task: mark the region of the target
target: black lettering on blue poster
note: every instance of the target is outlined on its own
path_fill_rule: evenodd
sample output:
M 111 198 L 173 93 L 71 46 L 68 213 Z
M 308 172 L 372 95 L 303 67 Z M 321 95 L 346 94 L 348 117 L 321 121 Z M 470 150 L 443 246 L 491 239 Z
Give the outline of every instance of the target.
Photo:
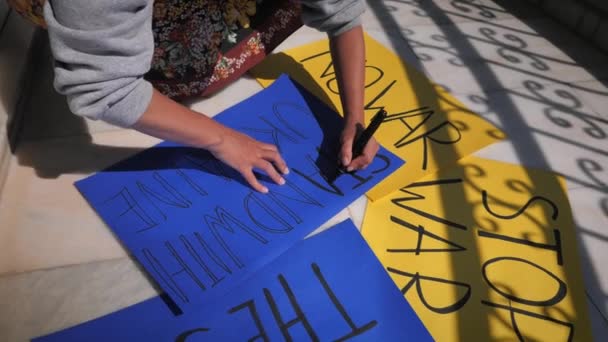
M 313 168 L 314 172 L 307 174 L 297 168 L 293 168 L 294 173 L 302 177 L 312 185 L 319 189 L 334 195 L 342 197 L 344 196 L 344 192 L 326 178 L 325 174 L 319 169 L 310 154 L 306 154 L 305 158 L 309 163 L 309 165 Z M 334 161 L 334 165 L 338 164 Z
M 101 203 L 104 209 L 115 213 L 110 220 L 114 221 L 117 226 L 119 226 L 118 230 L 120 230 L 123 225 L 118 222 L 119 220 L 124 222 L 124 229 L 131 229 L 137 233 L 143 232 L 158 226 L 158 224 L 141 206 L 135 199 L 127 188 L 123 187 L 117 194 L 109 198 Z
M 245 266 L 244 265 L 222 237 L 220 233 L 220 229 L 226 231 L 232 234 L 236 233 L 235 227 L 241 230 L 257 241 L 262 244 L 267 244 L 268 240 L 256 232 L 250 227 L 245 224 L 229 213 L 223 208 L 218 206 L 216 209 L 216 216 L 205 215 L 204 218 L 207 225 L 218 243 L 226 254 L 230 257 L 237 267 L 242 268 Z
M 262 116 L 259 116 L 260 121 L 264 123 L 269 126 L 264 128 L 252 127 L 244 127 L 241 129 L 251 132 L 258 133 L 268 135 L 272 139 L 272 143 L 282 152 L 283 146 L 279 137 L 281 137 L 294 144 L 300 143 L 300 141 L 298 140 L 283 129 L 280 128 Z M 265 140 L 263 139 L 257 139 L 260 140 Z
M 305 115 L 299 119 L 305 118 L 310 119 L 313 127 L 318 125 L 315 118 L 314 114 L 310 112 L 308 108 L 292 103 L 278 102 L 273 104 L 273 113 L 275 117 L 283 126 L 302 139 L 307 140 L 311 138 L 300 130 L 304 125 L 301 127 L 294 127 L 285 117 L 284 112 L 286 109 L 290 109 L 289 116 L 290 118 L 294 117 L 296 111 L 297 112 Z
M 197 337 L 202 334 L 209 331 L 211 329 L 205 328 L 195 328 L 181 333 L 176 337 L 175 342 L 187 342 L 187 340 L 191 337 L 195 335 L 197 335 Z
M 150 267 L 153 273 L 157 273 L 155 279 L 160 279 L 164 284 L 166 288 L 168 288 L 176 294 L 178 298 L 185 302 L 189 302 L 189 298 L 180 286 L 178 285 L 173 276 L 160 262 L 152 252 L 148 248 L 142 249 L 143 257 Z
M 313 272 L 322 286 L 325 292 L 342 318 L 348 325 L 351 330 L 346 334 L 334 340 L 337 342 L 345 341 L 360 335 L 374 328 L 379 323 L 375 320 L 372 320 L 360 326 L 357 326 L 346 310 L 343 304 L 341 303 L 323 275 L 320 268 L 315 262 L 311 265 Z
M 176 172 L 186 183 L 200 195 L 202 196 L 206 196 L 208 195 L 207 191 L 206 191 L 182 170 L 177 169 Z
M 184 160 L 205 171 L 210 174 L 216 175 L 228 183 L 232 181 L 231 171 L 228 166 L 215 158 L 210 154 L 209 154 L 207 158 L 201 159 L 196 157 L 190 156 L 183 156 Z
M 226 272 L 232 275 L 232 271 L 220 257 L 215 253 L 201 233 L 197 232 L 194 232 L 194 235 L 197 240 L 207 255 L 213 260 L 215 264 L 221 268 Z
M 390 167 L 391 163 L 389 158 L 385 155 L 380 152 L 378 152 L 375 157 L 375 160 L 381 161 L 383 164 L 383 166 L 370 170 L 373 175 L 384 172 L 386 170 Z
M 224 277 L 219 278 L 207 264 L 205 260 L 201 257 L 187 237 L 182 234 L 180 234 L 179 238 L 182 243 L 192 258 L 204 271 L 211 280 L 212 282 L 212 287 L 218 284 Z
M 246 195 L 243 201 L 245 210 L 252 222 L 262 229 L 272 233 L 287 233 L 295 227 L 291 224 L 278 213 L 271 206 L 267 204 L 261 196 L 256 193 L 251 192 Z M 255 210 L 256 207 L 262 210 Z M 272 223 L 268 222 L 272 220 Z
M 186 209 L 191 207 L 192 202 L 190 201 L 174 187 L 161 176 L 158 172 L 153 172 L 153 179 L 162 187 L 162 193 L 160 189 L 155 190 L 149 185 L 144 184 L 142 181 L 136 181 L 137 187 L 147 200 L 156 208 L 165 221 L 167 218 L 165 212 L 158 206 L 161 204 L 176 208 Z
M 239 311 L 246 308 L 253 320 L 257 329 L 257 335 L 256 335 L 246 340 L 249 342 L 252 342 L 260 340 L 264 342 L 269 342 L 270 340 L 266 332 L 259 315 L 256 308 L 255 301 L 253 300 L 248 300 L 228 310 L 228 314 L 234 314 Z
M 284 186 L 276 189 L 263 196 L 256 193 L 251 192 L 244 198 L 244 208 L 252 222 L 262 229 L 272 233 L 287 233 L 293 229 L 295 224 L 300 224 L 304 221 L 296 212 L 289 207 L 287 203 L 305 204 L 316 207 L 323 208 L 323 205 L 292 182 L 287 180 Z M 268 219 L 279 225 L 273 227 L 268 224 Z M 256 211 L 256 207 L 262 210 Z
M 277 325 L 278 326 L 285 341 L 294 341 L 289 331 L 290 328 L 298 324 L 302 324 L 306 332 L 312 341 L 320 341 L 317 335 L 304 313 L 291 288 L 282 274 L 278 274 L 278 278 L 279 282 L 289 301 L 295 313 L 295 317 L 289 320 L 283 317 L 273 296 L 269 289 L 265 288 L 262 290 L 271 310 Z

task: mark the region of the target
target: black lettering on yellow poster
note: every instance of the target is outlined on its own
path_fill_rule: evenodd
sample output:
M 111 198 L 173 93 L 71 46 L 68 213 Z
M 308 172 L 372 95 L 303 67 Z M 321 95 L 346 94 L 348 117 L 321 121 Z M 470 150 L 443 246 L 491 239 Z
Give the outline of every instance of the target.
M 521 166 L 471 157 L 459 160 L 457 165 L 412 183 L 404 182 L 401 189 L 380 200 L 368 204 L 362 230 L 364 236 L 392 278 L 435 339 L 441 341 L 592 341 L 574 227 L 563 178 L 550 172 L 528 169 Z
M 499 129 L 466 108 L 460 101 L 430 80 L 422 73 L 407 65 L 395 54 L 369 36 L 365 35 L 366 54 L 365 115 L 367 122 L 382 107 L 388 112 L 388 116 L 375 135 L 376 139 L 386 148 L 407 162 L 401 168 L 369 191 L 367 195 L 372 201 L 376 200 L 398 189 L 399 185 L 413 182 L 444 167 L 452 165 L 455 161 L 503 138 L 504 134 Z M 269 56 L 251 72 L 263 86 L 267 86 L 282 73 L 288 74 L 320 98 L 341 112 L 341 107 L 337 83 L 327 39 Z

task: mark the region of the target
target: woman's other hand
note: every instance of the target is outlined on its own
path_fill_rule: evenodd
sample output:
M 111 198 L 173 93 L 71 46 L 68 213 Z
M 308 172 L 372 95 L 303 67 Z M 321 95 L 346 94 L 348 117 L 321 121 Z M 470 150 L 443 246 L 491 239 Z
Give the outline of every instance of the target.
M 217 158 L 226 164 L 237 170 L 254 189 L 263 193 L 268 193 L 268 188 L 261 184 L 254 174 L 254 169 L 261 170 L 271 178 L 277 184 L 284 185 L 285 179 L 281 176 L 289 173 L 288 167 L 279 152 L 277 146 L 260 142 L 248 136 L 225 126 L 220 136 L 220 141 L 207 147 L 208 150 Z
M 260 183 L 253 173 L 254 168 L 263 171 L 278 184 L 285 184 L 284 180 L 280 173 L 287 174 L 288 168 L 275 146 L 257 141 L 246 135 L 227 127 L 168 98 L 156 90 L 153 90 L 152 98 L 146 110 L 133 127 L 139 131 L 166 140 L 170 140 L 184 145 L 206 149 L 217 158 L 242 174 L 245 179 L 254 189 L 264 193 L 268 192 L 267 188 Z

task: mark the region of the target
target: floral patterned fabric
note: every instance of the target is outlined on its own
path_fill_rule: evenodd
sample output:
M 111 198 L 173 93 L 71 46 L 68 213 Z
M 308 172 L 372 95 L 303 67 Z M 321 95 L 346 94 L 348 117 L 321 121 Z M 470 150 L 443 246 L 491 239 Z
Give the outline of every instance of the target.
M 188 97 L 210 95 L 236 79 L 260 61 L 281 42 L 301 26 L 299 4 L 294 0 L 205 0 L 156 0 L 154 4 L 153 23 L 153 32 L 155 44 L 151 70 L 145 76 L 159 91 L 173 98 L 180 99 Z M 45 0 L 8 0 L 9 4 L 26 18 L 41 27 L 45 26 L 42 9 Z
M 8 0 L 8 4 L 19 13 L 24 17 L 38 26 L 45 27 L 45 24 L 43 16 L 43 5 L 45 2 L 45 0 Z

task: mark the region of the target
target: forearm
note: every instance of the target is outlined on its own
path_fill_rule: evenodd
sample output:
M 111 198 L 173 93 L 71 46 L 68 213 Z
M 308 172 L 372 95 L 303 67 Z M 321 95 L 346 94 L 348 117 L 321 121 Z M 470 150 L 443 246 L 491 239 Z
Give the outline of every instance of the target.
M 330 47 L 340 93 L 340 97 L 345 117 L 347 123 L 363 123 L 364 113 L 363 109 L 365 73 L 365 50 L 362 26 L 357 26 L 352 29 L 330 39 Z
M 207 149 L 212 146 L 219 144 L 222 139 L 222 134 L 227 128 L 222 125 L 202 114 L 195 112 L 163 95 L 155 89 L 151 100 L 146 110 L 133 127 L 137 130 L 164 140 L 168 140 L 189 146 Z
M 365 50 L 362 27 L 360 25 L 330 38 L 330 46 L 332 58 L 340 93 L 340 97 L 344 113 L 345 123 L 341 138 L 342 146 L 339 155 L 342 164 L 348 172 L 364 168 L 371 163 L 379 148 L 378 143 L 372 138 L 366 145 L 361 155 L 352 156 L 352 146 L 357 133 L 364 125 L 364 101 L 365 79 Z

